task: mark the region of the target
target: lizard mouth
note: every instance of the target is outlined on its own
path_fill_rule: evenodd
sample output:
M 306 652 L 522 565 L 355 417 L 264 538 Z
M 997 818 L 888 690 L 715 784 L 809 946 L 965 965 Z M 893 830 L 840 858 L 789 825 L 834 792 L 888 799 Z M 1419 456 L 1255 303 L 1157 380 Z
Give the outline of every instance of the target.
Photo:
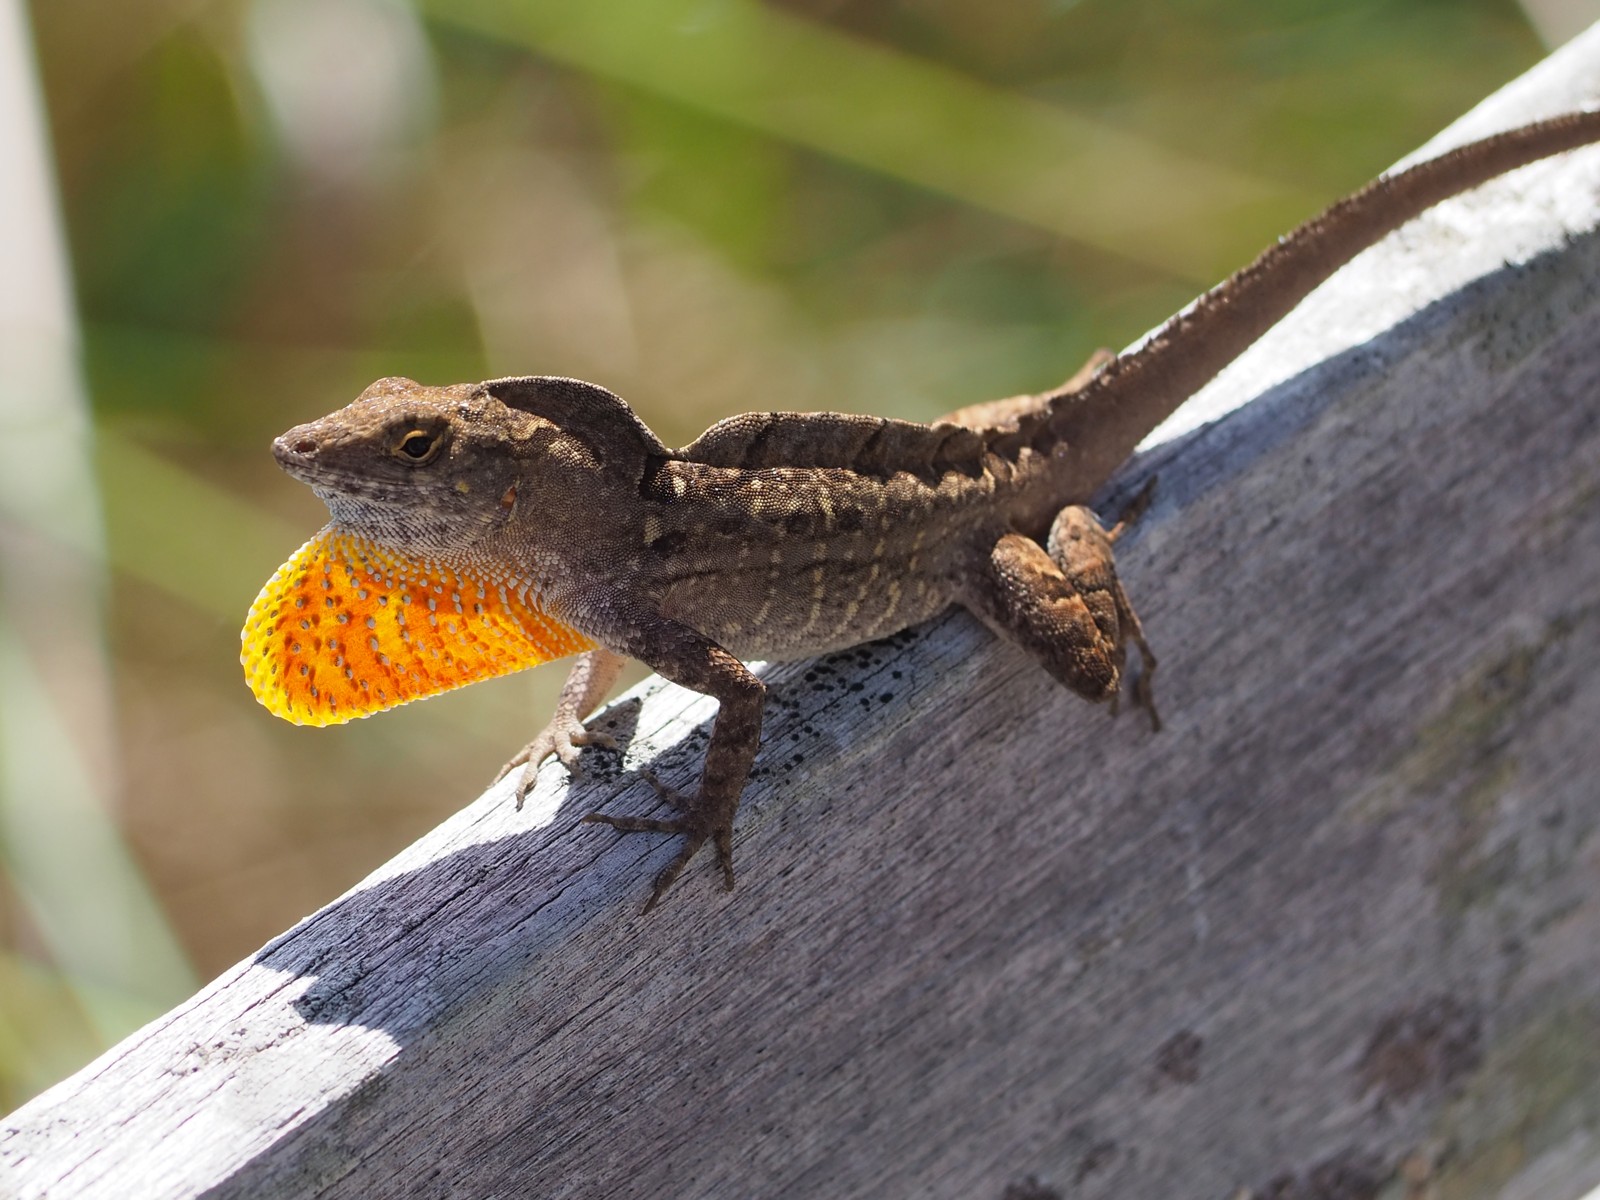
M 290 430 L 273 441 L 272 448 L 275 459 L 284 469 L 294 473 L 296 468 L 310 466 L 315 460 L 321 448 L 321 443 L 303 426 Z
M 272 449 L 275 460 L 285 472 L 310 487 L 332 509 L 344 498 L 379 501 L 395 497 L 395 485 L 371 474 L 351 469 L 338 461 L 349 456 L 329 451 L 335 447 L 327 446 L 304 426 L 291 430 L 274 440 Z
M 320 458 L 323 445 L 302 426 L 287 432 L 274 440 L 272 450 L 275 460 L 283 470 L 298 480 L 314 487 L 328 483 L 338 474 L 330 468 L 330 464 Z

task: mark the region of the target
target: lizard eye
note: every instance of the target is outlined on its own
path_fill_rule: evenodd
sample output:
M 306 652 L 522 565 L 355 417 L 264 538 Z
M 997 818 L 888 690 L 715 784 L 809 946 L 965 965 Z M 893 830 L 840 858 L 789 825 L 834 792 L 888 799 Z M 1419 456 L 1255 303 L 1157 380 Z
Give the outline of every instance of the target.
M 395 448 L 396 455 L 419 465 L 431 459 L 437 453 L 441 440 L 437 433 L 414 428 L 402 437 Z

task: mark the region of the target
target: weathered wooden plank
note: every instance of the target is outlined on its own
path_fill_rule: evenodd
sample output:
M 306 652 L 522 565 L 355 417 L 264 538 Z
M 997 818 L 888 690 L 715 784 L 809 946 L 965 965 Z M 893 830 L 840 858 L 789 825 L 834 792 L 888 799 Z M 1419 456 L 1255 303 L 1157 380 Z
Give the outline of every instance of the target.
M 356 888 L 0 1126 L 0 1184 L 15 1196 L 993 1196 L 1033 1176 L 1061 1196 L 1374 1196 L 1428 1173 L 1439 1197 L 1575 1197 L 1600 1178 L 1600 365 L 1600 152 L 1532 167 L 1434 213 L 1360 260 L 1179 416 L 1202 432 L 1164 445 L 1124 476 L 1128 487 L 1159 463 L 1159 501 L 1122 553 L 1125 575 L 1162 657 L 1163 734 L 1086 707 L 960 615 L 883 645 L 772 671 L 768 733 L 739 827 L 740 890 L 715 893 L 706 863 L 648 919 L 636 909 L 672 847 L 576 823 L 590 807 L 646 812 L 651 792 L 604 757 L 574 786 L 552 765 L 523 813 L 492 790 Z M 709 702 L 647 685 L 611 711 L 628 760 L 685 783 L 699 767 Z M 1573 44 L 1451 132 L 1452 141 L 1600 98 L 1600 30 Z

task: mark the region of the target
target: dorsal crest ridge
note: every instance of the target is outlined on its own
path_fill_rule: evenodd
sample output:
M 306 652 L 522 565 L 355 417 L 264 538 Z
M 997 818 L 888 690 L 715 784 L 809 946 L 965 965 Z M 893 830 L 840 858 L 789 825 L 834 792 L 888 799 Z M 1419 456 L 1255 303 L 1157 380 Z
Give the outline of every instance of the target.
M 519 376 L 486 381 L 478 386 L 482 391 L 512 408 L 544 418 L 575 435 L 602 439 L 611 451 L 628 450 L 643 456 L 659 456 L 668 454 L 667 447 L 620 396 L 598 385 L 573 378 L 557 376 Z
M 984 434 L 949 422 L 925 424 L 889 418 L 837 413 L 749 412 L 717 422 L 672 457 L 714 467 L 749 469 L 786 467 L 847 469 L 881 477 L 904 471 L 916 474 L 956 469 L 975 472 L 982 467 L 986 449 Z

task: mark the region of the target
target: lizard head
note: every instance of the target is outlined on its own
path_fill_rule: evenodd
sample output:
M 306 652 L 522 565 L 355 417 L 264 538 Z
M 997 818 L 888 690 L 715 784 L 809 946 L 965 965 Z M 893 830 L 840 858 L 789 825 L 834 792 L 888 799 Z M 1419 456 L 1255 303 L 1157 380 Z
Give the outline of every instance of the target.
M 515 500 L 517 453 L 529 434 L 507 409 L 472 386 L 426 387 L 404 378 L 384 378 L 371 385 L 350 405 L 288 431 L 273 442 L 273 453 L 282 468 L 311 487 L 329 508 L 335 527 L 414 553 L 462 552 L 477 544 L 508 520 Z M 500 504 L 510 489 L 510 502 Z
M 580 519 L 606 489 L 636 486 L 647 457 L 667 451 L 621 400 L 604 389 L 574 380 L 534 377 L 434 388 L 398 378 L 381 379 L 345 408 L 288 431 L 273 444 L 280 465 L 313 488 L 331 510 L 332 522 L 291 557 L 260 591 L 242 631 L 241 659 L 254 694 L 273 712 L 297 723 L 319 725 L 338 722 L 589 648 L 594 644 L 551 610 L 540 558 L 561 553 L 593 535 Z
M 402 378 L 381 378 L 343 409 L 288 431 L 274 442 L 274 455 L 285 470 L 310 486 L 327 505 L 336 526 L 408 552 L 462 555 L 516 521 L 520 541 L 537 533 L 534 514 L 573 510 L 572 497 L 592 496 L 612 482 L 626 479 L 646 454 L 666 451 L 622 400 L 600 387 L 574 380 L 534 376 L 433 388 Z

